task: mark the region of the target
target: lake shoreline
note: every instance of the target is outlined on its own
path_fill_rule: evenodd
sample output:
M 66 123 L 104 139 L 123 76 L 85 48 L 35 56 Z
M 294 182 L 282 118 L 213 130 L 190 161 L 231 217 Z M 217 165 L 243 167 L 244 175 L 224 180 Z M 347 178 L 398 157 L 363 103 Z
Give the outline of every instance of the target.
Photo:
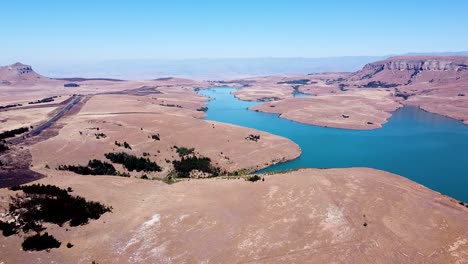
M 424 111 L 414 106 L 405 106 L 391 112 L 387 123 L 378 129 L 370 130 L 353 130 L 338 128 L 333 128 L 304 124 L 282 118 L 275 114 L 247 110 L 261 103 L 242 101 L 231 94 L 237 88 L 227 87 L 210 87 L 210 89 L 200 91 L 202 95 L 214 98 L 208 102 L 208 108 L 206 120 L 213 120 L 252 128 L 288 138 L 300 146 L 302 153 L 298 158 L 291 161 L 270 166 L 256 172 L 265 172 L 303 168 L 333 168 L 366 167 L 388 171 L 408 178 L 432 189 L 464 201 L 468 201 L 468 195 L 464 192 L 462 186 L 468 185 L 468 179 L 462 175 L 468 168 L 464 157 L 468 144 L 464 143 L 468 137 L 468 128 L 462 123 L 453 119 Z

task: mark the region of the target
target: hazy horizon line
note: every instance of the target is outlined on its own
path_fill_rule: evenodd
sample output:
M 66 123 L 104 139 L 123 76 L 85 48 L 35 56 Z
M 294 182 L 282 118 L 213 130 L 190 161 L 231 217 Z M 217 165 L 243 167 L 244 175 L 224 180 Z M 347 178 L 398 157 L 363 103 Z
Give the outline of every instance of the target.
M 381 55 L 346 55 L 324 56 L 270 56 L 248 57 L 208 57 L 186 58 L 137 58 L 139 57 L 131 58 L 110 58 L 97 60 L 93 61 L 93 60 L 74 61 L 67 63 L 67 60 L 61 61 L 30 61 L 33 63 L 28 63 L 28 61 L 18 60 L 7 63 L 2 63 L 2 65 L 10 65 L 18 62 L 30 65 L 37 64 L 65 64 L 69 65 L 84 64 L 95 64 L 120 61 L 182 61 L 200 61 L 233 60 L 270 60 L 293 59 L 301 60 L 324 59 L 354 58 L 364 58 L 383 57 L 406 56 L 468 56 L 468 50 L 461 50 L 459 51 L 446 51 L 424 52 L 417 52 L 397 53 Z

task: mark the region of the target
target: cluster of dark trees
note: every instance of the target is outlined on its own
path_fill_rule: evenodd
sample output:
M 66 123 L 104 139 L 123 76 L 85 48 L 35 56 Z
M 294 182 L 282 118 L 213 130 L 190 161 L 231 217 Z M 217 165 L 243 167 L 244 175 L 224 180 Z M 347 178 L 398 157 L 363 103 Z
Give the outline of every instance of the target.
M 57 168 L 60 170 L 64 170 L 71 171 L 78 174 L 85 175 L 112 175 L 127 176 L 117 172 L 117 171 L 113 165 L 109 163 L 94 159 L 89 161 L 87 166 L 75 165 L 61 165 Z
M 216 83 L 227 84 L 236 83 L 233 81 L 217 80 L 207 80 L 207 82 L 212 83 Z
M 103 214 L 107 212 L 111 212 L 112 208 L 104 205 L 98 202 L 90 201 L 86 201 L 83 197 L 70 195 L 68 191 L 52 185 L 33 184 L 33 185 L 11 187 L 10 189 L 14 191 L 22 191 L 24 194 L 19 194 L 12 198 L 7 214 L 15 221 L 13 222 L 6 222 L 0 221 L 0 228 L 4 236 L 8 236 L 16 234 L 21 231 L 26 234 L 30 231 L 34 231 L 38 233 L 23 240 L 23 250 L 42 250 L 61 246 L 59 241 L 45 233 L 42 235 L 39 234 L 46 229 L 41 223 L 49 223 L 56 224 L 60 226 L 68 222 L 70 226 L 77 226 L 87 224 L 90 219 L 98 219 Z
M 10 105 L 0 106 L 0 109 L 6 109 L 16 107 L 22 106 L 22 104 L 8 104 Z
M 256 135 L 250 134 L 244 139 L 253 141 L 258 142 L 256 141 L 260 140 L 260 135 Z
M 293 90 L 293 94 L 297 94 L 301 93 L 299 89 L 300 87 L 300 85 L 295 85 L 292 87 L 294 91 Z
M 173 107 L 182 108 L 182 106 L 181 105 L 169 104 L 160 104 L 160 106 Z
M 407 85 L 411 84 L 413 80 L 421 71 L 418 69 L 416 69 L 412 74 L 409 79 L 405 85 Z
M 105 138 L 107 137 L 106 134 L 102 133 L 95 133 L 96 139 Z
M 130 150 L 132 149 L 130 145 L 125 141 L 123 142 L 125 143 L 121 143 L 117 141 L 115 141 L 115 145 L 120 146 L 118 147 L 123 147 L 127 149 L 131 149 Z
M 361 87 L 368 88 L 393 88 L 399 86 L 398 84 L 389 84 L 384 82 L 378 81 L 372 81 L 366 84 Z
M 58 97 L 56 96 L 52 96 L 54 97 L 49 97 L 45 98 L 35 101 L 28 102 L 28 104 L 37 104 L 44 103 L 53 102 L 55 97 L 56 98 Z
M 413 94 L 410 94 L 406 92 L 401 92 L 397 90 L 395 93 L 395 97 L 401 97 L 405 100 L 406 100 Z
M 266 97 L 258 99 L 258 101 L 262 102 L 266 102 L 275 101 L 281 100 L 282 99 L 278 97 L 274 97 L 274 96 L 272 97 Z
M 176 151 L 180 157 L 183 157 L 194 153 L 194 148 L 179 147 L 175 146 L 173 147 L 177 150 Z
M 307 79 L 298 79 L 296 80 L 289 80 L 276 83 L 279 84 L 295 84 L 304 85 L 306 84 L 311 80 Z
M 61 242 L 60 242 L 52 236 L 45 232 L 44 234 L 36 233 L 35 235 L 27 237 L 23 242 L 22 245 L 23 250 L 28 251 L 37 251 L 46 250 L 54 248 L 58 248 L 61 246 Z
M 186 178 L 190 176 L 190 171 L 197 170 L 203 172 L 212 174 L 214 176 L 219 176 L 219 169 L 211 165 L 211 159 L 204 157 L 197 157 L 193 155 L 189 155 L 191 156 L 186 156 L 182 157 L 180 161 L 175 160 L 172 162 L 175 170 L 177 173 L 178 177 Z
M 81 85 L 74 83 L 68 83 L 64 84 L 64 87 L 69 88 L 73 88 L 78 87 Z
M 0 143 L 0 153 L 4 152 L 5 151 L 9 150 L 8 146 L 4 145 L 5 144 Z
M 13 137 L 15 136 L 23 133 L 29 131 L 29 128 L 27 127 L 23 127 L 21 128 L 15 129 L 3 132 L 4 133 L 0 133 L 0 140 L 2 140 L 8 138 Z
M 160 136 L 159 133 L 157 134 L 155 134 L 150 137 L 153 139 L 159 141 L 160 140 Z
M 199 108 L 198 107 L 197 111 L 201 111 L 205 112 L 208 111 L 208 107 L 204 106 Z
M 143 171 L 147 172 L 154 171 L 162 171 L 161 167 L 156 163 L 151 161 L 147 158 L 141 157 L 137 157 L 133 155 L 123 152 L 116 153 L 105 153 L 105 157 L 110 160 L 114 163 L 121 164 L 129 171 L 133 171 L 135 170 L 138 172 Z
M 342 91 L 347 91 L 346 87 L 349 85 L 343 84 L 339 84 L 339 89 Z
M 261 177 L 257 175 L 252 175 L 254 176 L 249 176 L 247 179 L 247 181 L 255 182 L 261 180 L 265 181 L 264 180 L 264 178 L 261 178 Z

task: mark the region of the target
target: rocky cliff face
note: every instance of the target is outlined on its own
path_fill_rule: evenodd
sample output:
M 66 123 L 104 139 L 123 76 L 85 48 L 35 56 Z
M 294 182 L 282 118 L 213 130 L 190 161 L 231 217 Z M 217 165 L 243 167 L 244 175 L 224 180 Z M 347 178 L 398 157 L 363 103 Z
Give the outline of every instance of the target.
M 370 78 L 373 81 L 380 81 L 386 83 L 391 83 L 401 85 L 410 83 L 419 76 L 422 75 L 428 76 L 432 74 L 440 78 L 444 75 L 452 77 L 456 75 L 458 76 L 468 74 L 468 57 L 466 56 L 453 57 L 441 56 L 419 56 L 415 57 L 409 56 L 404 56 L 400 57 L 394 57 L 384 60 L 371 63 L 364 66 L 362 70 L 353 75 L 348 79 L 351 81 L 369 81 Z
M 395 57 L 387 60 L 371 63 L 366 65 L 362 70 L 382 70 L 386 69 L 391 70 L 415 70 L 444 71 L 455 71 L 468 70 L 468 58 L 464 57 L 457 58 L 447 57 L 417 58 L 419 57 Z
M 38 74 L 33 70 L 31 66 L 20 63 L 17 63 L 7 66 L 0 67 L 0 85 L 8 85 L 17 82 L 32 81 L 40 79 L 44 79 L 46 78 Z
M 28 73 L 33 72 L 32 67 L 28 65 L 25 65 L 21 63 L 16 63 L 8 67 L 8 69 L 14 71 L 15 71 L 19 74 L 24 74 Z

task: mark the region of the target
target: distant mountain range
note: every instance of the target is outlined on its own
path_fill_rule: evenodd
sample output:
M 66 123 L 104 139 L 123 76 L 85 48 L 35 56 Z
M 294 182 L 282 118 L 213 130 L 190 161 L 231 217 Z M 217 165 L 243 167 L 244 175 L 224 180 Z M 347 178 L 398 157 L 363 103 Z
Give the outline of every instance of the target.
M 176 60 L 142 59 L 110 60 L 92 64 L 60 65 L 47 66 L 38 64 L 35 68 L 46 76 L 57 78 L 66 77 L 79 77 L 92 78 L 101 77 L 121 79 L 152 79 L 170 76 L 202 80 L 220 80 L 240 78 L 254 76 L 303 74 L 322 72 L 354 72 L 359 70 L 368 63 L 385 59 L 393 55 L 385 56 L 356 56 L 313 58 L 250 58 L 228 59 L 198 59 Z M 468 51 L 458 52 L 408 53 L 403 55 L 464 56 L 468 56 Z

